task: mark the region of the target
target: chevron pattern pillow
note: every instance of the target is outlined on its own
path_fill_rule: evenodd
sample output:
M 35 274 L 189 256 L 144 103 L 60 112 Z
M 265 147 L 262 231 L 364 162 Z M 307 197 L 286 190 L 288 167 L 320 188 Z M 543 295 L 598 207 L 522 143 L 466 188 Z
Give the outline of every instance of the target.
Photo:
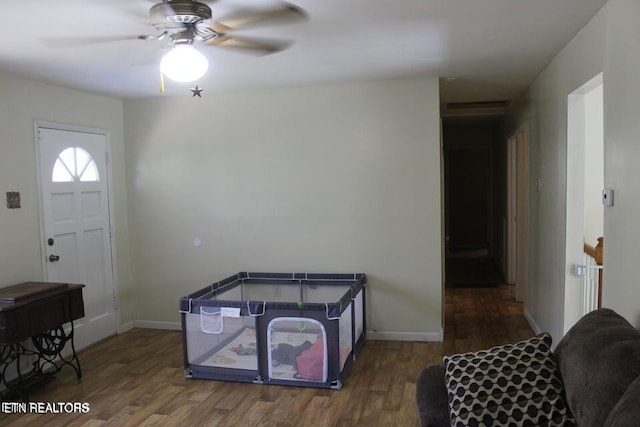
M 525 341 L 496 347 L 484 351 L 444 356 L 445 373 L 451 425 L 456 427 L 479 426 L 574 426 L 575 422 L 565 402 L 564 391 L 555 360 L 550 348 L 552 339 L 547 332 Z

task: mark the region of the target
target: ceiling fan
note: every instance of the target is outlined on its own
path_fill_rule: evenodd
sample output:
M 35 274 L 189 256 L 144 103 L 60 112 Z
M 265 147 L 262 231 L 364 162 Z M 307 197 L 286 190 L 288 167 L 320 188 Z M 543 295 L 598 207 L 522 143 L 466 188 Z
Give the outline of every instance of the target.
M 242 30 L 262 25 L 287 23 L 305 20 L 308 16 L 304 10 L 292 4 L 283 1 L 270 8 L 250 11 L 245 10 L 234 13 L 214 21 L 211 8 L 206 2 L 195 0 L 162 0 L 152 5 L 149 10 L 149 23 L 156 29 L 156 34 L 147 34 L 132 36 L 110 36 L 104 37 L 48 39 L 46 42 L 53 46 L 58 47 L 136 39 L 167 41 L 167 45 L 170 49 L 163 57 L 160 64 L 161 92 L 164 92 L 164 76 L 179 82 L 194 82 L 206 73 L 208 66 L 207 58 L 194 47 L 198 45 L 229 48 L 241 51 L 260 54 L 269 54 L 281 51 L 290 45 L 290 41 L 276 40 L 267 40 L 255 37 L 237 36 L 233 34 L 236 30 Z M 217 0 L 210 0 L 211 4 Z
M 256 25 L 289 22 L 305 19 L 307 16 L 303 9 L 289 3 L 283 3 L 270 9 L 258 11 L 238 13 L 215 21 L 212 18 L 212 11 L 208 4 L 194 0 L 165 0 L 153 5 L 149 11 L 150 23 L 158 31 L 158 35 L 139 35 L 138 39 L 149 40 L 170 40 L 173 46 L 192 45 L 196 42 L 201 42 L 207 45 L 243 49 L 265 54 L 277 52 L 288 46 L 289 42 L 273 41 L 267 41 L 255 38 L 240 37 L 230 34 L 235 30 L 249 28 Z
M 179 82 L 190 82 L 196 80 L 206 73 L 208 66 L 207 58 L 193 47 L 196 42 L 211 46 L 227 47 L 265 54 L 277 52 L 288 46 L 288 42 L 265 41 L 260 39 L 234 36 L 230 33 L 236 30 L 262 24 L 284 22 L 306 18 L 305 12 L 300 8 L 286 2 L 267 10 L 239 13 L 214 22 L 211 9 L 206 3 L 195 0 L 164 0 L 153 5 L 149 11 L 150 23 L 157 31 L 158 35 L 139 35 L 138 39 L 149 40 L 169 40 L 173 48 L 163 57 L 160 65 L 161 73 L 161 91 L 164 91 L 163 75 Z M 194 94 L 200 95 L 197 85 Z

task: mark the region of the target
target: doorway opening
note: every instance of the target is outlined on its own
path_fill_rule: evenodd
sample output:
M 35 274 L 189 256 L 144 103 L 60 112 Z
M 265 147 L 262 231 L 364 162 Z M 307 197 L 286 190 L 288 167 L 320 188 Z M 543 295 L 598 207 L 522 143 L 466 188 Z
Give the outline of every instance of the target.
M 458 352 L 486 348 L 496 342 L 516 342 L 532 333 L 524 315 L 524 304 L 514 299 L 517 267 L 513 269 L 514 279 L 507 281 L 507 239 L 513 235 L 514 246 L 522 244 L 521 255 L 527 242 L 519 240 L 525 227 L 517 234 L 519 224 L 516 220 L 513 234 L 507 233 L 508 171 L 507 141 L 503 136 L 503 116 L 443 118 L 443 134 L 444 227 L 445 236 L 444 249 L 444 344 L 447 352 Z M 526 168 L 518 168 L 519 161 L 526 166 L 527 150 L 513 151 L 514 195 L 518 190 L 523 199 L 513 198 L 513 211 L 526 209 Z M 527 128 L 525 124 L 513 137 L 514 146 L 526 147 Z M 526 276 L 525 266 L 520 266 L 520 275 Z M 504 316 L 504 309 L 510 314 Z
M 505 195 L 504 182 L 505 167 L 502 158 L 504 154 L 500 147 L 498 122 L 492 118 L 476 118 L 475 120 L 451 121 L 443 121 L 445 225 L 445 288 L 464 288 L 495 287 L 505 283 L 502 267 L 504 263 L 503 246 L 503 225 L 500 218 Z
M 583 271 L 574 267 L 583 264 L 585 245 L 596 246 L 599 238 L 604 239 L 604 209 L 602 201 L 602 191 L 604 187 L 604 89 L 602 72 L 568 95 L 567 151 L 566 236 L 565 257 L 567 264 L 565 276 L 564 327 L 565 332 L 589 310 L 583 303 L 584 295 L 587 291 Z

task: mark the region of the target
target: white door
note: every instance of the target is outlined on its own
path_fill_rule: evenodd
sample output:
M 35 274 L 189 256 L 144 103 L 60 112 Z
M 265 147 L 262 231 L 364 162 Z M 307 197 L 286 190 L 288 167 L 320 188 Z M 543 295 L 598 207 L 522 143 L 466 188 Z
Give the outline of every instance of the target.
M 116 301 L 114 289 L 110 232 L 110 223 L 106 158 L 106 135 L 38 127 L 37 139 L 43 224 L 43 253 L 45 257 L 45 280 L 51 282 L 81 283 L 87 285 L 83 290 L 85 317 L 75 322 L 75 347 L 81 348 L 116 333 Z

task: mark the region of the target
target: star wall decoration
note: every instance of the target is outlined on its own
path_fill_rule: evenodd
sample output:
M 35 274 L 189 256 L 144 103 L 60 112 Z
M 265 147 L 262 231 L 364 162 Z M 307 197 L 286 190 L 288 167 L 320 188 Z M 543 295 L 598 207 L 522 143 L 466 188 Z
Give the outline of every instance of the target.
M 201 93 L 203 90 L 201 87 L 200 89 L 198 85 L 194 86 L 196 87 L 190 89 L 192 93 L 192 97 L 202 97 L 201 94 Z

